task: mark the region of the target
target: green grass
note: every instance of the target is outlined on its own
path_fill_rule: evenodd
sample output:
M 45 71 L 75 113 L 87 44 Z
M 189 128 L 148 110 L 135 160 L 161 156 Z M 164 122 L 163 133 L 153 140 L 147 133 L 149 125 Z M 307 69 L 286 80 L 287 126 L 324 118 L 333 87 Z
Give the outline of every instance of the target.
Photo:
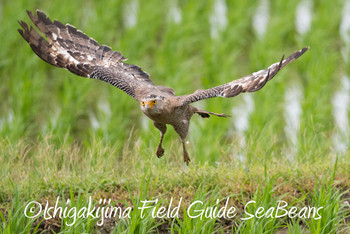
M 4 1 L 0 2 L 0 179 L 0 233 L 30 233 L 45 230 L 57 232 L 89 233 L 98 231 L 138 233 L 162 231 L 176 233 L 210 232 L 273 233 L 280 231 L 295 233 L 335 233 L 349 230 L 349 214 L 350 152 L 340 155 L 334 151 L 332 137 L 336 131 L 332 114 L 332 99 L 340 84 L 340 77 L 349 71 L 340 53 L 342 45 L 339 32 L 343 1 L 318 1 L 314 3 L 312 28 L 304 37 L 298 35 L 294 26 L 296 1 L 270 1 L 270 20 L 265 37 L 259 39 L 255 36 L 251 21 L 257 1 L 227 1 L 228 13 L 228 27 L 215 39 L 211 39 L 209 22 L 213 1 L 177 1 L 183 16 L 180 24 L 169 22 L 167 9 L 172 5 L 165 1 L 139 1 L 137 25 L 127 29 L 123 22 L 127 1 L 30 1 Z M 182 161 L 182 147 L 176 134 L 171 127 L 164 138 L 165 156 L 159 159 L 154 154 L 160 135 L 149 120 L 143 125 L 142 114 L 136 102 L 119 90 L 105 83 L 78 77 L 64 70 L 52 67 L 40 60 L 16 31 L 19 26 L 16 20 L 30 21 L 24 10 L 42 9 L 52 18 L 74 25 L 102 44 L 109 45 L 129 59 L 128 63 L 140 65 L 156 84 L 174 87 L 179 95 L 225 83 L 254 71 L 262 69 L 279 60 L 283 54 L 287 55 L 305 46 L 310 46 L 310 50 L 299 59 L 286 67 L 259 92 L 241 95 L 233 99 L 210 99 L 197 104 L 212 112 L 231 114 L 231 110 L 242 103 L 242 95 L 252 95 L 255 108 L 249 119 L 249 128 L 246 132 L 245 162 L 239 162 L 240 146 L 232 119 L 212 118 L 204 119 L 194 116 L 191 123 L 188 148 L 192 163 L 187 167 Z M 53 205 L 59 195 L 62 208 L 87 207 L 90 195 L 95 206 L 101 198 L 111 199 L 114 206 L 131 207 L 130 219 L 110 219 L 101 227 L 97 225 L 98 219 L 80 218 L 71 227 L 72 218 L 43 220 L 25 218 L 24 207 L 32 200 Z M 284 154 L 289 142 L 284 132 L 284 92 L 294 81 L 303 85 L 302 113 L 300 117 L 299 148 L 293 162 Z M 256 203 L 249 206 L 250 214 L 260 207 L 267 210 L 281 200 L 288 202 L 288 207 L 323 207 L 322 219 L 288 218 L 253 218 L 245 221 L 244 206 L 253 199 Z M 185 212 L 191 203 L 198 200 L 203 202 L 202 207 L 214 207 L 218 198 L 222 207 L 229 196 L 231 206 L 237 207 L 237 214 L 233 219 L 213 218 L 192 218 Z M 169 204 L 171 197 L 175 207 L 182 197 L 179 217 L 154 219 L 149 211 L 142 219 L 138 208 L 143 201 L 158 199 L 160 203 L 151 205 L 156 211 Z M 93 115 L 100 125 L 93 127 L 91 121 Z

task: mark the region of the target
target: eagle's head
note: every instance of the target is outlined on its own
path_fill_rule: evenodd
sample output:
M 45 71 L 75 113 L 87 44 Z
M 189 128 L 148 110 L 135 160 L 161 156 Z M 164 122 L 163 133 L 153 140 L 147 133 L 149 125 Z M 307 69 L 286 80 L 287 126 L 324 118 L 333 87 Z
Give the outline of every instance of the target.
M 153 114 L 159 114 L 163 111 L 165 103 L 164 100 L 165 99 L 163 96 L 155 95 L 147 95 L 140 100 L 140 103 L 141 109 L 144 113 L 152 115 Z

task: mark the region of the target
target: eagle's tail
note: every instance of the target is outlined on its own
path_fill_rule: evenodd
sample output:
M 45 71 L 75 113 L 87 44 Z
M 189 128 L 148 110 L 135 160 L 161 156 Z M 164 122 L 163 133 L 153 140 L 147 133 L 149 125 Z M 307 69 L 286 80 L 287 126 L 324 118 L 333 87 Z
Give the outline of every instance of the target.
M 230 115 L 222 114 L 224 113 L 220 114 L 211 112 L 203 110 L 196 108 L 195 113 L 196 113 L 202 117 L 203 118 L 208 118 L 211 116 L 209 115 L 214 115 L 220 117 L 231 117 Z
M 27 10 L 28 15 L 34 24 L 45 37 L 41 36 L 32 26 L 29 27 L 24 21 L 18 21 L 22 28 L 18 30 L 24 39 L 28 42 L 35 53 L 42 59 L 48 63 L 58 67 L 62 67 L 67 69 L 73 73 L 87 78 L 95 66 L 106 66 L 113 62 L 126 60 L 120 52 L 112 51 L 110 47 L 104 45 L 100 46 L 94 39 L 90 38 L 82 32 L 78 30 L 73 26 L 68 24 L 64 25 L 55 19 L 53 23 L 42 11 L 37 10 L 36 15 Z

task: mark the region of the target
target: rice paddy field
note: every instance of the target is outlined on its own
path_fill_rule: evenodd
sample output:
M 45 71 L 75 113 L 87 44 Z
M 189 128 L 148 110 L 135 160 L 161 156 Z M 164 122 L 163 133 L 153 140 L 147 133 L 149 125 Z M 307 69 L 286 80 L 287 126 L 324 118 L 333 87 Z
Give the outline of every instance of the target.
M 0 233 L 269 233 L 350 233 L 350 129 L 349 125 L 350 91 L 350 0 L 303 0 L 298 1 L 246 0 L 194 0 L 162 1 L 158 0 L 54 1 L 0 0 Z M 169 128 L 164 140 L 165 155 L 159 160 L 154 153 L 159 140 L 159 132 L 142 113 L 137 102 L 121 91 L 106 83 L 76 76 L 67 71 L 47 64 L 37 57 L 17 31 L 19 27 L 17 20 L 30 21 L 25 10 L 41 9 L 52 19 L 72 24 L 100 43 L 108 45 L 128 58 L 127 62 L 141 66 L 156 84 L 172 87 L 181 95 L 223 84 L 261 69 L 306 46 L 311 47 L 302 57 L 287 66 L 259 92 L 242 94 L 232 99 L 216 98 L 201 101 L 193 105 L 213 112 L 230 114 L 231 118 L 192 118 L 187 146 L 191 160 L 189 167 L 183 162 L 181 142 L 173 129 Z

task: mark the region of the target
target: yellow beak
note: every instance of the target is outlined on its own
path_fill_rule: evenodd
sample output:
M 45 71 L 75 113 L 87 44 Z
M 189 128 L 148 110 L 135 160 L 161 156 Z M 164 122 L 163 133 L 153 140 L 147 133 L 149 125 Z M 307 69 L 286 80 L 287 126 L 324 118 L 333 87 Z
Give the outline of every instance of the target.
M 145 102 L 144 105 L 149 108 L 151 108 L 157 103 L 154 101 L 148 101 L 150 102 Z

